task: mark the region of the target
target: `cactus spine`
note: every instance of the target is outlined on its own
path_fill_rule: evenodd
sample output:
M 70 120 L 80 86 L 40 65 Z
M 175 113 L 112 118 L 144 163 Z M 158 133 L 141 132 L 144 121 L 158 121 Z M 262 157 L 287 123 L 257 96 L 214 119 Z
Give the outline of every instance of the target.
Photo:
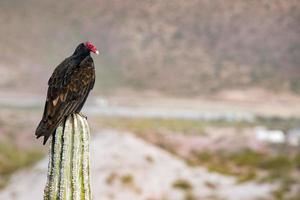
M 89 143 L 90 133 L 88 124 L 86 119 L 80 115 L 76 114 L 73 114 L 68 117 L 66 121 L 57 128 L 55 135 L 52 139 L 49 151 L 49 158 L 47 182 L 44 192 L 44 200 L 91 200 L 90 177 L 89 150 Z

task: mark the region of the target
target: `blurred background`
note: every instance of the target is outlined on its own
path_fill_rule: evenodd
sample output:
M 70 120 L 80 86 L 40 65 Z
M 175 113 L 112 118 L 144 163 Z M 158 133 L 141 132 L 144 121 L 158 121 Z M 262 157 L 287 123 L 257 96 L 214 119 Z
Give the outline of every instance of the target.
M 72 54 L 78 44 L 88 40 L 93 42 L 101 52 L 99 56 L 93 55 L 97 74 L 96 83 L 83 112 L 87 115 L 92 132 L 92 184 L 94 199 L 140 200 L 237 200 L 241 199 L 257 200 L 300 200 L 300 8 L 299 0 L 254 0 L 250 1 L 236 0 L 202 0 L 174 1 L 150 0 L 139 1 L 131 0 L 84 0 L 80 1 L 0 0 L 0 7 L 0 178 L 0 199 L 41 199 L 46 178 L 47 157 L 48 145 L 42 147 L 42 141 L 34 138 L 35 129 L 42 115 L 48 80 L 55 67 L 65 58 Z

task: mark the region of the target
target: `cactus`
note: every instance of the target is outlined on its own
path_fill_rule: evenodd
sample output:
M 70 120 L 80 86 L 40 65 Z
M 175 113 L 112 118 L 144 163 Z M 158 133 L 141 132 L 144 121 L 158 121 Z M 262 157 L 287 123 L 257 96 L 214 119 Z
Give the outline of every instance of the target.
M 89 141 L 90 133 L 88 124 L 86 118 L 85 118 L 78 114 L 73 114 L 68 116 L 67 120 L 58 127 L 55 134 L 52 138 L 49 150 L 49 158 L 47 182 L 44 192 L 44 200 L 91 200 L 90 177 L 89 152 Z

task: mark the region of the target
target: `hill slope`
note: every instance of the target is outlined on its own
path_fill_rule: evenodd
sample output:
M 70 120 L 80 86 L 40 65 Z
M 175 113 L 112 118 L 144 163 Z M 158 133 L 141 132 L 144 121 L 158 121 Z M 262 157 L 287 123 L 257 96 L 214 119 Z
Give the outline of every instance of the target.
M 113 199 L 117 200 L 168 199 L 176 200 L 191 199 L 211 199 L 214 197 L 219 197 L 216 199 L 228 199 L 243 200 L 264 199 L 268 197 L 274 186 L 266 184 L 259 184 L 252 182 L 237 184 L 235 178 L 230 176 L 225 176 L 207 171 L 206 169 L 199 167 L 191 167 L 176 157 L 162 150 L 131 135 L 108 130 L 105 130 L 94 136 L 91 145 L 91 184 L 93 197 L 106 200 Z M 0 198 L 8 200 L 36 200 L 41 199 L 44 186 L 46 182 L 47 166 L 47 160 L 45 159 L 32 169 L 21 172 L 15 175 L 10 185 L 0 192 Z
M 255 0 L 250 2 L 241 0 L 213 1 L 206 0 L 176 1 L 167 1 L 151 0 L 145 1 L 123 0 L 88 0 L 75 2 L 70 0 L 53 2 L 36 0 L 12 1 L 5 0 L 0 2 L 0 22 L 2 26 L 0 33 L 0 46 L 3 51 L 0 55 L 1 75 L 6 78 L 0 82 L 0 88 L 30 90 L 36 92 L 44 90 L 47 79 L 53 69 L 67 54 L 71 54 L 76 45 L 81 41 L 90 40 L 96 43 L 102 53 L 96 60 L 98 74 L 97 87 L 110 89 L 122 87 L 144 88 L 153 89 L 180 94 L 196 94 L 230 88 L 242 88 L 256 86 L 263 87 L 274 90 L 291 90 L 299 93 L 300 87 L 300 58 L 300 3 L 296 0 L 281 1 L 277 0 Z M 42 83 L 43 88 L 35 83 Z

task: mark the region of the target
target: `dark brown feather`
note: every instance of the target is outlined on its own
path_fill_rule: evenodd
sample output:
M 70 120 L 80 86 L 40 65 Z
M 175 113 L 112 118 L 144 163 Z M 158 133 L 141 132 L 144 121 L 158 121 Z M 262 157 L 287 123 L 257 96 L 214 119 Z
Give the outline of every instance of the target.
M 63 121 L 65 117 L 75 112 L 80 112 L 81 109 L 91 89 L 93 88 L 95 80 L 95 72 L 93 60 L 90 56 L 86 56 L 78 65 L 72 60 L 65 60 L 56 68 L 48 82 L 48 88 L 47 97 L 43 117 L 36 131 L 37 138 L 44 136 L 44 145 L 50 136 L 50 135 L 54 133 L 59 124 Z

